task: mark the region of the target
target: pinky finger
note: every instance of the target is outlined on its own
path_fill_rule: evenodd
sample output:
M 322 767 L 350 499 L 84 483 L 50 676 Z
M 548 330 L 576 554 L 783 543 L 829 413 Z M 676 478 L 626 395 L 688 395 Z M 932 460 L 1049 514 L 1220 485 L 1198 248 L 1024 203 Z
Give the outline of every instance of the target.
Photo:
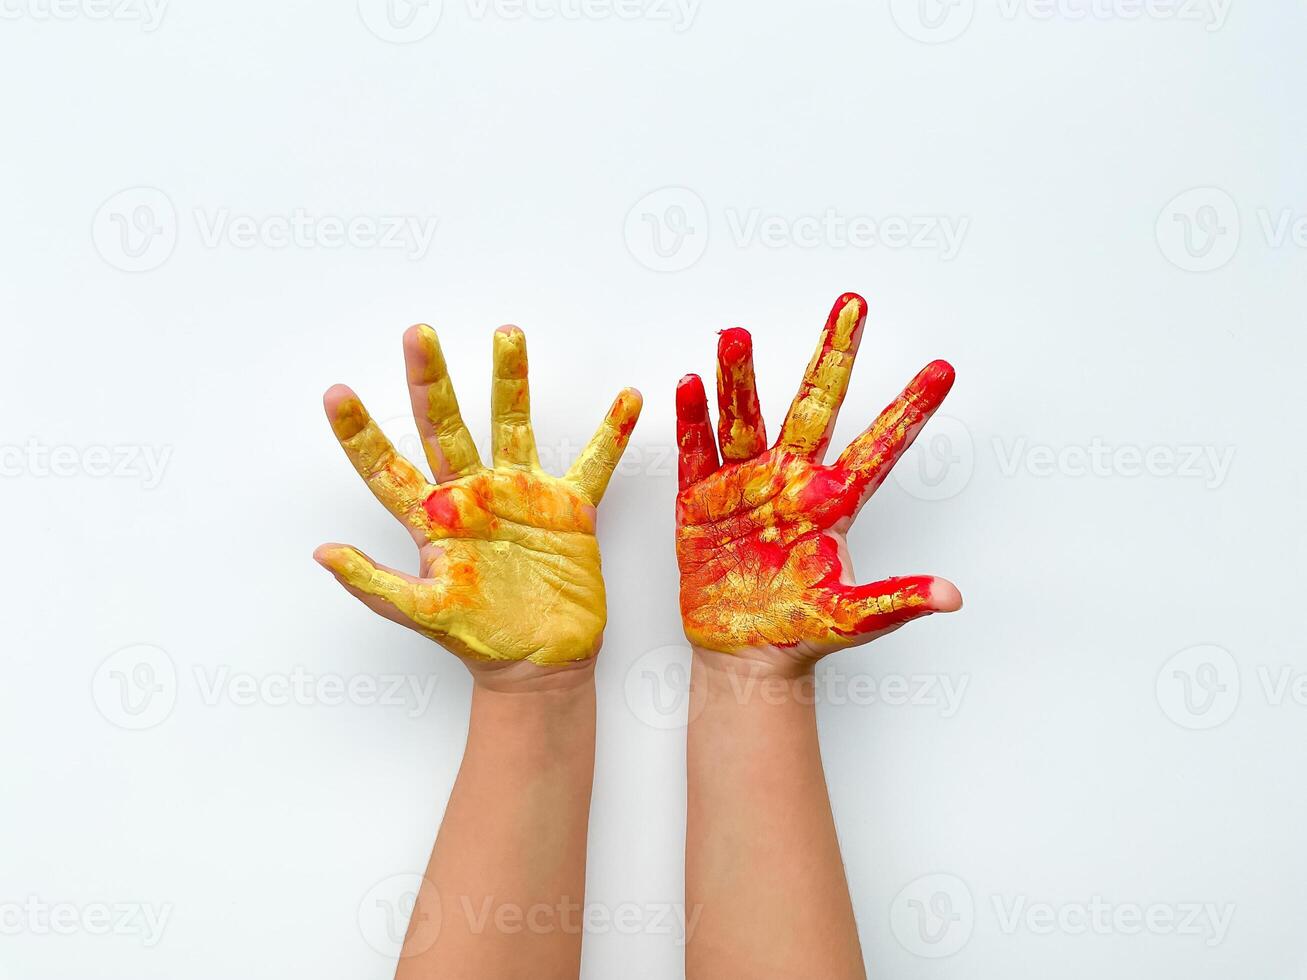
M 962 598 L 957 588 L 946 579 L 929 576 L 908 576 L 888 579 L 860 586 L 842 586 L 836 590 L 833 614 L 836 632 L 863 643 L 910 621 L 937 612 L 954 612 L 962 607 Z

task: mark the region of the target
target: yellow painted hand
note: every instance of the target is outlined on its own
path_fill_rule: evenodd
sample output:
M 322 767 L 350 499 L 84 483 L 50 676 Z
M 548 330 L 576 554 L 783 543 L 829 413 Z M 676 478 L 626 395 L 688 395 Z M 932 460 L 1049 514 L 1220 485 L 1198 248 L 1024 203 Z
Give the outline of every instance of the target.
M 424 324 L 406 331 L 404 345 L 413 408 L 435 483 L 398 453 L 349 388 L 339 385 L 327 391 L 323 402 L 335 435 L 355 468 L 385 507 L 408 527 L 420 549 L 421 577 L 414 577 L 376 564 L 352 546 L 325 544 L 314 555 L 349 591 L 378 613 L 424 634 L 467 660 L 555 665 L 590 659 L 598 652 L 607 617 L 595 524 L 596 507 L 623 452 L 640 411 L 642 398 L 633 388 L 621 391 L 597 432 L 563 479 L 541 470 L 531 427 L 525 337 L 517 327 L 502 327 L 495 333 L 492 408 L 493 469 L 483 466 L 460 413 L 435 332 Z

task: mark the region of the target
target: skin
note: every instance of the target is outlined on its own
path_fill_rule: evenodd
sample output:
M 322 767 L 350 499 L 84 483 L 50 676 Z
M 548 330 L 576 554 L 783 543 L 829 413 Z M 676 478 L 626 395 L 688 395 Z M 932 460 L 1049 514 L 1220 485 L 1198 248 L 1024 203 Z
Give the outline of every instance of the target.
M 323 544 L 314 556 L 344 588 L 380 614 L 438 642 L 465 662 L 474 680 L 467 747 L 416 902 L 397 972 L 398 978 L 575 977 L 579 971 L 587 828 L 593 774 L 595 723 L 594 663 L 606 621 L 606 604 L 595 528 L 596 510 L 638 418 L 642 399 L 632 388 L 621 392 L 585 450 L 562 479 L 541 470 L 532 433 L 525 338 L 516 326 L 495 332 L 492 401 L 492 466 L 483 465 L 461 416 L 436 333 L 422 324 L 403 335 L 409 388 L 432 479 L 397 453 L 350 388 L 335 385 L 323 396 L 327 417 L 347 457 L 381 503 L 408 528 L 419 550 L 421 574 L 415 577 L 377 564 L 350 545 Z
M 953 383 L 953 369 L 941 360 L 929 364 L 831 466 L 823 461 L 866 323 L 867 301 L 850 292 L 837 299 L 776 442 L 769 447 L 757 398 L 749 333 L 738 328 L 722 332 L 718 350 L 718 424 L 714 435 L 702 382 L 695 374 L 683 378 L 676 389 L 680 485 L 676 508 L 681 610 L 686 634 L 693 647 L 692 692 L 697 700 L 688 732 L 687 907 L 702 909 L 699 926 L 687 947 L 687 977 L 864 977 L 864 968 L 820 758 L 812 671 L 818 658 L 871 640 L 919 617 L 961 608 L 961 596 L 951 582 L 921 574 L 857 585 L 844 539 L 857 513 L 936 410 Z

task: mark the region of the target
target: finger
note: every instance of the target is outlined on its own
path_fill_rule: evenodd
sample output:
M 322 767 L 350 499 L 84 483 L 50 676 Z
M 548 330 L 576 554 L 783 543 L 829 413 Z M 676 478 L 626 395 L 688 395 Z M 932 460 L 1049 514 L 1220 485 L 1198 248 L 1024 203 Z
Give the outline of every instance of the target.
M 494 371 L 492 395 L 492 453 L 495 465 L 526 469 L 539 469 L 539 464 L 530 419 L 530 404 L 526 342 L 523 332 L 515 326 L 499 327 L 494 336 Z
M 717 378 L 719 411 L 718 434 L 724 461 L 739 461 L 751 459 L 766 449 L 765 427 L 761 415 L 755 380 L 751 337 L 746 329 L 732 328 L 720 333 L 718 348 Z
M 381 503 L 394 515 L 410 523 L 433 488 L 417 468 L 401 456 L 370 416 L 354 392 L 344 385 L 335 385 L 324 394 L 324 408 L 337 439 L 354 467 Z
M 601 425 L 580 455 L 568 470 L 565 479 L 575 485 L 594 504 L 598 504 L 625 449 L 642 408 L 642 396 L 634 388 L 626 388 L 618 395 Z
M 848 446 L 836 464 L 851 476 L 850 484 L 863 502 L 881 484 L 897 461 L 907 449 L 946 396 L 954 381 L 954 370 L 946 361 L 936 360 L 921 370 L 898 397 L 880 415 L 875 422 Z
M 853 365 L 866 321 L 867 303 L 858 294 L 846 293 L 837 300 L 832 309 L 799 389 L 783 423 L 778 445 L 786 450 L 811 457 L 820 463 L 830 439 L 840 407 L 846 395 Z
M 378 565 L 361 552 L 347 545 L 323 544 L 314 553 L 314 560 L 332 573 L 341 585 L 379 614 L 412 628 L 421 628 L 414 618 L 417 614 L 419 580 L 390 568 Z
M 436 333 L 431 327 L 424 324 L 411 327 L 404 335 L 404 349 L 409 390 L 415 418 L 432 473 L 437 483 L 445 482 L 480 468 L 480 459 L 470 433 L 463 420 Z
M 717 447 L 708 412 L 704 387 L 700 376 L 691 374 L 682 378 L 678 384 L 676 394 L 679 488 L 683 489 L 711 475 L 719 466 Z
M 884 633 L 914 619 L 937 612 L 951 612 L 961 608 L 962 598 L 956 587 L 947 580 L 930 576 L 911 576 L 888 579 L 865 585 L 836 587 L 833 613 L 836 632 L 863 641 Z

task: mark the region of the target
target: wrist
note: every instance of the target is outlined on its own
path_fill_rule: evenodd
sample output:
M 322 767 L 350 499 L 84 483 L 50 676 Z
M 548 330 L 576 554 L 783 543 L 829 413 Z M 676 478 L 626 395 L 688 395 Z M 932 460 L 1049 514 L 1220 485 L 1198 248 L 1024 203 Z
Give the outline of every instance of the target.
M 750 650 L 731 654 L 695 648 L 693 652 L 691 711 L 695 711 L 694 697 L 700 698 L 698 708 L 711 704 L 729 704 L 741 707 L 756 706 L 766 708 L 789 706 L 812 707 L 816 700 L 814 669 L 815 661 L 781 650 Z
M 534 772 L 552 771 L 556 767 L 576 763 L 581 771 L 592 767 L 595 748 L 595 670 L 592 661 L 574 668 L 544 668 L 532 664 L 530 669 L 507 669 L 473 674 L 472 710 L 468 720 L 468 756 L 486 761 L 491 767 Z
M 595 656 L 588 659 L 565 664 L 544 666 L 526 661 L 505 662 L 464 660 L 472 676 L 475 691 L 506 695 L 546 695 L 557 701 L 593 688 L 594 682 Z
M 763 677 L 770 676 L 794 681 L 812 675 L 817 661 L 797 650 L 770 647 L 764 648 L 745 648 L 730 653 L 694 646 L 692 648 L 694 661 L 705 669 L 723 675 Z

